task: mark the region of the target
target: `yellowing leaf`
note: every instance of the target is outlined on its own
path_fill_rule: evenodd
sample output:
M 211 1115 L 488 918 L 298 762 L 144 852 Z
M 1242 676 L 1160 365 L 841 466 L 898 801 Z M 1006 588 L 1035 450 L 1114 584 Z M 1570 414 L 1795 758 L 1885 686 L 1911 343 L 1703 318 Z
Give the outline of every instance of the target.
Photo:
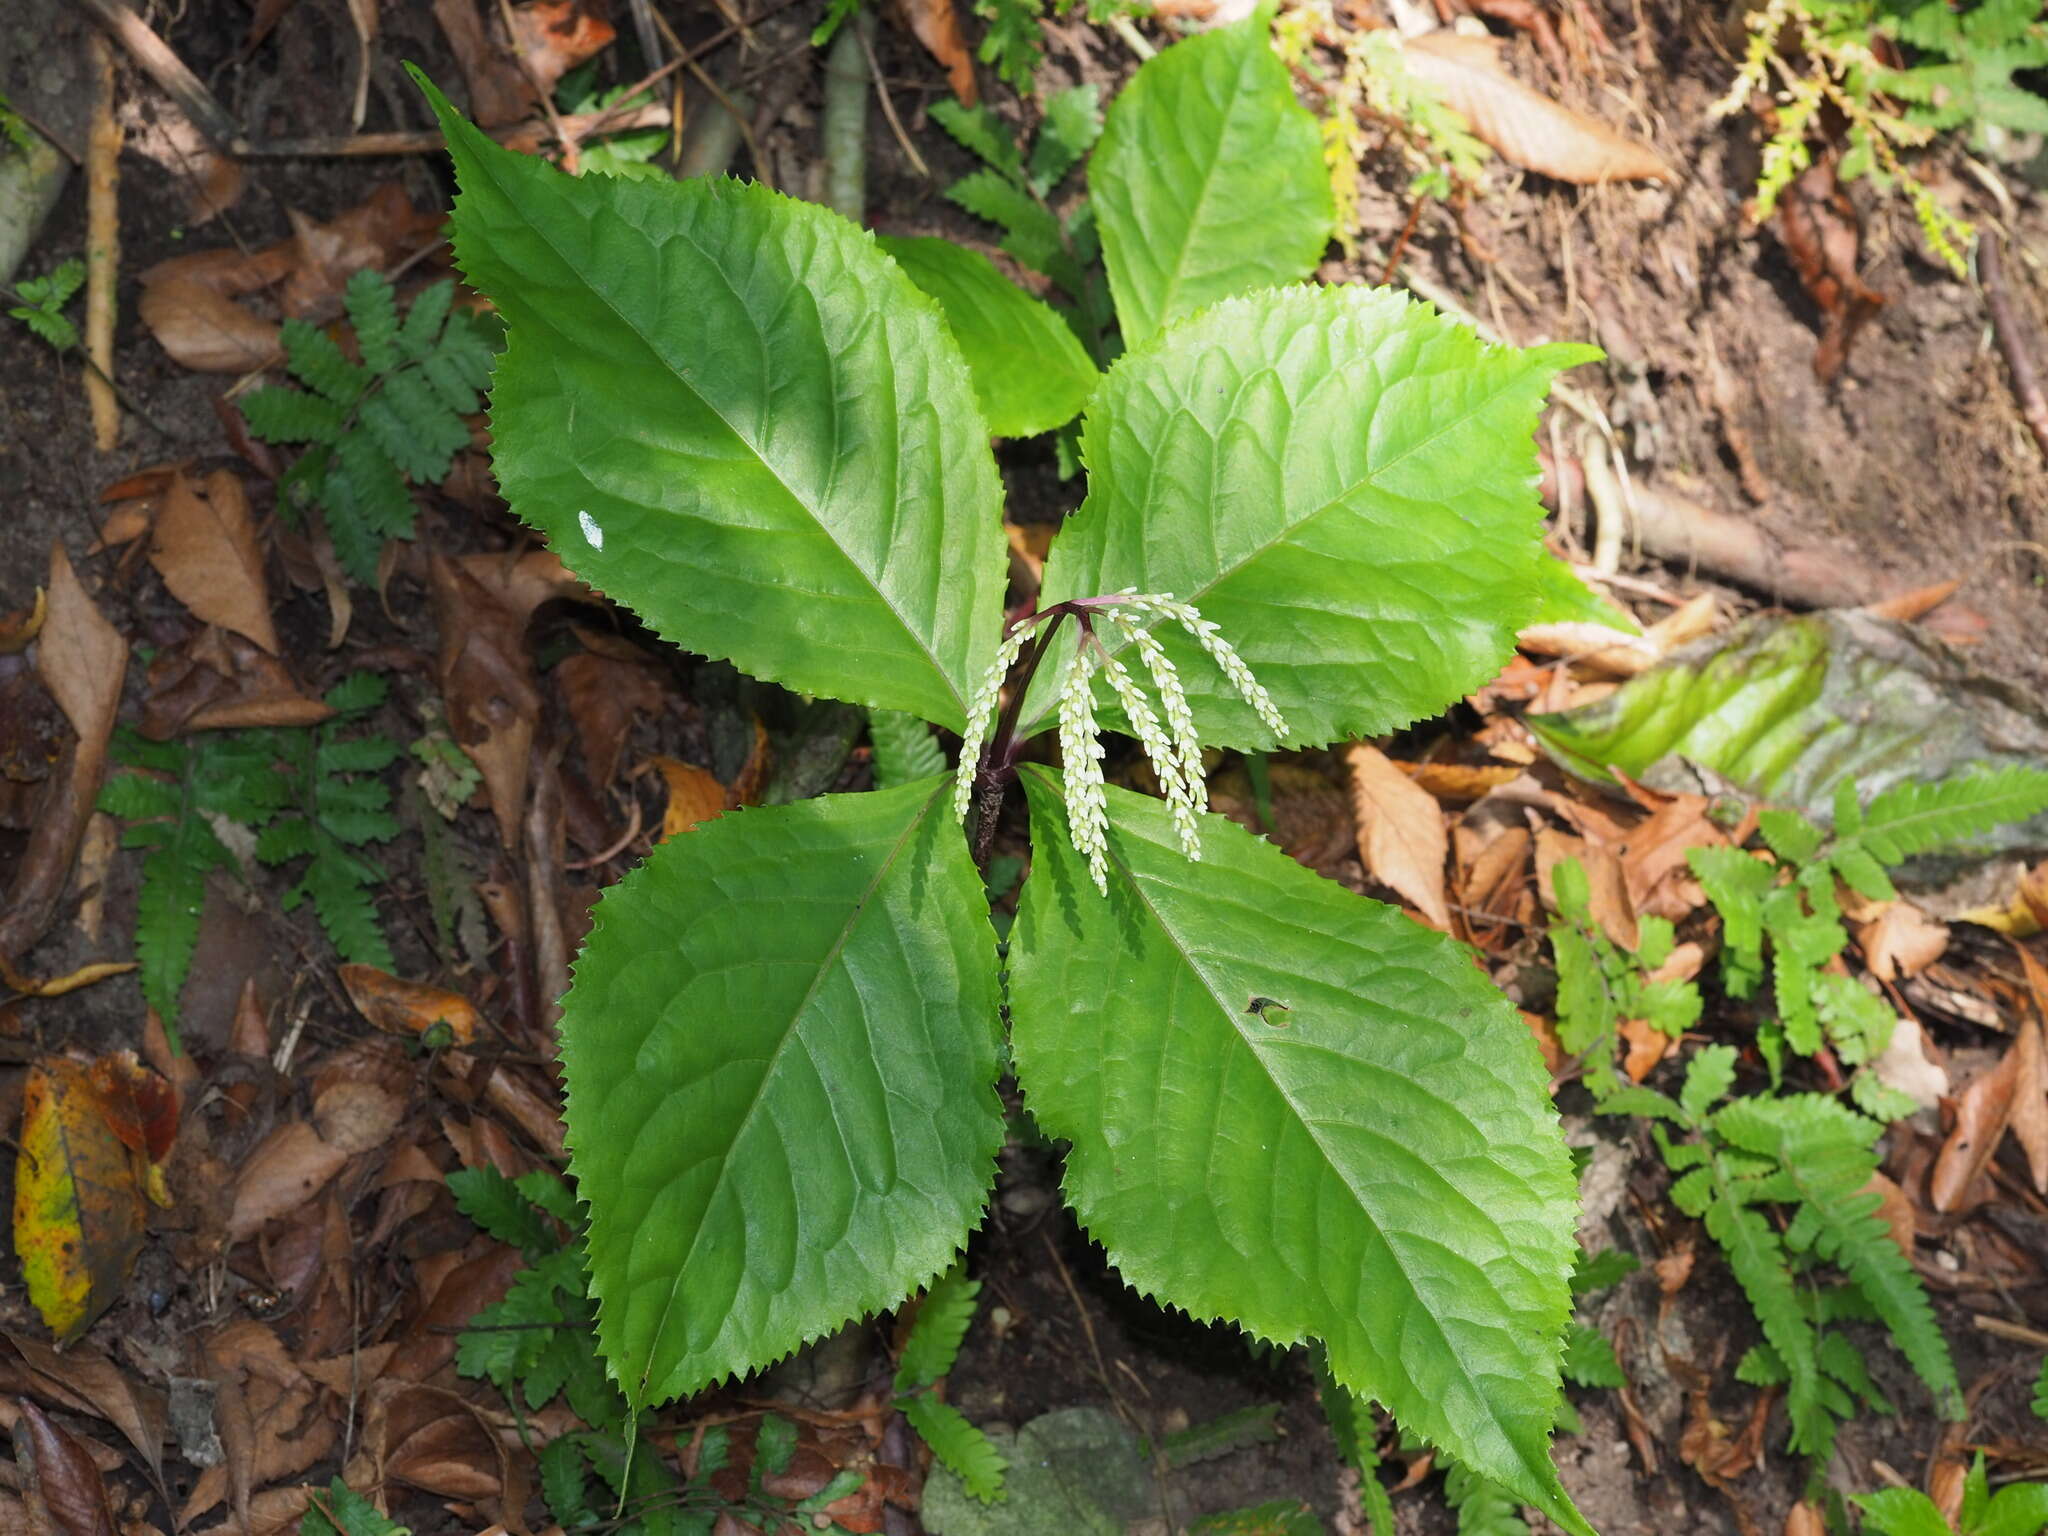
M 1623 136 L 1599 120 L 1554 101 L 1513 78 L 1501 67 L 1492 41 L 1441 31 L 1408 40 L 1402 53 L 1411 73 L 1439 89 L 1447 103 L 1472 122 L 1473 133 L 1513 165 L 1564 181 L 1581 184 L 1636 179 L 1671 181 L 1673 174 L 1653 150 Z
M 72 1340 L 115 1299 L 141 1247 L 146 1209 L 139 1155 L 125 1146 L 105 1117 L 102 1098 L 86 1065 L 53 1056 L 30 1066 L 24 1087 L 23 1121 L 17 1158 L 14 1240 L 32 1303 L 61 1342 Z

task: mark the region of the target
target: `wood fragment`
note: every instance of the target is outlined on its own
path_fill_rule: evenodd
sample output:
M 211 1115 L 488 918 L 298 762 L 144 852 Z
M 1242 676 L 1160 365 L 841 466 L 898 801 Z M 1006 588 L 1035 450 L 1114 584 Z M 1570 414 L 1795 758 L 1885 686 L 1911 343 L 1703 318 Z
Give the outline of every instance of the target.
M 124 135 L 116 115 L 116 72 L 113 48 L 103 34 L 93 34 L 92 49 L 97 91 L 88 144 L 87 187 L 88 194 L 86 255 L 87 281 L 84 335 L 85 353 L 94 366 L 83 375 L 97 451 L 107 453 L 117 445 L 120 427 L 120 410 L 112 382 L 119 242 L 118 163 Z
M 1997 231 L 1987 229 L 1980 240 L 1978 256 L 1979 280 L 1997 341 L 2012 376 L 2013 388 L 2020 412 L 2044 455 L 2048 455 L 2048 395 L 2044 395 L 2038 370 L 2017 322 L 2002 275 L 2002 243 Z
M 84 7 L 152 80 L 170 96 L 195 126 L 223 152 L 231 155 L 243 152 L 247 145 L 238 122 L 154 30 L 122 0 L 80 0 Z

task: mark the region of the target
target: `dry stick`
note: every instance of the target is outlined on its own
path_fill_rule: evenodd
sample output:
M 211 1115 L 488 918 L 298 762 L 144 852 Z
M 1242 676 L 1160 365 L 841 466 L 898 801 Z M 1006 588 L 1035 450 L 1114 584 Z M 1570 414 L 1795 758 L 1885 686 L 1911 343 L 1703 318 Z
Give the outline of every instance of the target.
M 121 411 L 110 381 L 114 363 L 115 300 L 119 258 L 118 163 L 123 134 L 115 113 L 116 72 L 114 51 L 105 36 L 97 33 L 91 39 L 97 90 L 88 143 L 88 223 L 86 247 L 87 287 L 84 332 L 85 353 L 95 366 L 84 377 L 97 451 L 107 454 L 118 444 Z
M 404 155 L 440 152 L 445 146 L 445 136 L 436 128 L 267 141 L 242 147 L 244 158 L 315 158 Z M 622 111 L 615 108 L 593 113 L 564 115 L 560 120 L 564 132 L 579 140 L 598 133 L 668 125 L 672 117 L 667 105 L 652 104 Z M 528 121 L 488 131 L 488 136 L 502 145 L 527 151 L 537 149 L 550 131 L 547 124 Z M 680 59 L 666 67 L 670 70 L 682 67 Z
M 149 77 L 168 94 L 191 121 L 218 149 L 229 154 L 247 153 L 248 147 L 238 123 L 166 43 L 122 0 L 80 0 L 83 5 L 124 48 Z
M 744 142 L 758 178 L 765 162 L 750 121 L 735 101 L 682 44 L 664 16 L 656 12 L 653 19 L 681 62 L 698 82 L 705 87 L 736 127 L 739 138 Z
M 905 131 L 896 111 L 870 38 L 866 30 L 862 29 L 856 32 L 871 71 L 878 99 L 886 119 L 899 145 L 913 169 L 920 178 L 930 180 L 931 173 L 926 163 Z
M 2002 274 L 2002 243 L 1996 231 L 1986 230 L 1979 244 L 1979 279 L 1997 340 L 2012 376 L 2013 388 L 2022 416 L 2044 454 L 2048 454 L 2048 396 L 2044 396 L 2039 374 L 2014 316 Z

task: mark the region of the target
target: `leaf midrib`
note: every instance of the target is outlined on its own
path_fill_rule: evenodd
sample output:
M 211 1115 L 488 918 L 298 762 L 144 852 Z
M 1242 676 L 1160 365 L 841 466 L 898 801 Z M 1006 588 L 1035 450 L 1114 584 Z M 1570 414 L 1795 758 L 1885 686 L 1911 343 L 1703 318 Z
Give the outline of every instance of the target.
M 1380 1240 L 1417 1296 L 1421 1291 L 1398 1256 L 1399 1248 L 1387 1238 L 1378 1218 L 1365 1203 L 1324 1142 L 1315 1121 L 1301 1112 L 1264 1058 L 1236 1026 L 1233 1009 L 1153 901 L 1142 877 L 1124 860 L 1118 857 L 1112 843 L 1108 851 L 1109 860 L 1120 870 L 1158 928 L 1216 1006 L 1233 1041 L 1252 1057 L 1280 1100 L 1285 1103 Z M 1462 1353 L 1452 1344 L 1435 1315 L 1424 1307 L 1417 1310 L 1431 1328 L 1477 1400 L 1490 1403 L 1490 1396 L 1467 1368 Z M 1516 1446 L 1508 1426 L 1493 1416 L 1494 1425 L 1508 1446 Z
M 832 972 L 854 932 L 868 912 L 870 902 L 894 868 L 910 840 L 944 792 L 950 794 L 950 783 L 941 781 L 909 821 L 854 904 L 827 952 L 821 957 L 810 985 L 791 1010 L 781 1037 L 768 1060 L 754 1092 L 728 1140 L 728 1148 L 737 1146 L 748 1130 L 778 1072 L 780 1060 L 800 1031 L 798 1027 L 828 974 Z M 668 1321 L 674 1316 L 677 1297 L 709 1223 L 700 1219 L 681 1261 L 676 1265 L 669 1295 L 665 1300 L 640 1373 L 644 1390 Z M 702 1207 L 708 1213 L 723 1187 L 735 1160 L 729 1152 L 719 1159 L 719 1168 Z
M 660 370 L 720 421 L 783 490 L 793 504 L 800 508 L 843 560 L 867 584 L 909 638 L 925 656 L 965 718 L 966 700 L 929 642 L 909 620 L 873 574 L 860 563 L 814 507 L 799 494 L 763 450 L 661 353 L 651 337 L 610 298 L 585 277 L 579 286 L 609 310 L 641 344 Z M 687 241 L 710 265 L 752 323 L 753 317 L 724 269 L 690 233 L 680 232 L 674 237 Z M 541 223 L 522 217 L 521 223 L 536 234 L 568 269 L 581 277 L 582 271 Z M 523 204 L 492 167 L 489 172 L 494 189 L 516 210 Z M 478 156 L 475 163 L 487 167 L 491 162 Z
M 1172 301 L 1184 281 L 1184 266 L 1214 188 L 1219 167 L 1223 164 L 1222 148 L 1237 114 L 1238 105 L 1246 100 L 1245 77 L 1257 59 L 1257 53 L 1248 53 L 1239 63 L 1225 110 L 1218 116 L 1215 148 L 1202 175 L 1201 188 L 1185 223 L 1187 234 L 1176 252 L 1161 301 L 1152 317 L 1152 334 L 1157 334 L 1166 327 Z

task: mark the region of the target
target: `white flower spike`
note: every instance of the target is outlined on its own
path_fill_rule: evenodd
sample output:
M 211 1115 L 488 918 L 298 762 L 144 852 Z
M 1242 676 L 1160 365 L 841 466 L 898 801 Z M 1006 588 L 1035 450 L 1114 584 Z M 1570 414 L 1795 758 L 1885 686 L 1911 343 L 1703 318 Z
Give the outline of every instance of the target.
M 1005 638 L 970 706 L 954 785 L 954 814 L 963 818 L 971 808 L 983 744 L 996 717 L 1003 681 L 1031 641 L 1050 622 L 1072 615 L 1082 631 L 1059 687 L 1056 725 L 1065 771 L 1064 789 L 1073 845 L 1086 859 L 1096 888 L 1106 894 L 1107 817 L 1102 766 L 1104 751 L 1097 732 L 1093 684 L 1099 668 L 1160 781 L 1183 850 L 1189 859 L 1200 859 L 1200 815 L 1208 801 L 1200 737 L 1175 665 L 1144 619 L 1169 619 L 1186 628 L 1269 729 L 1284 740 L 1286 721 L 1240 655 L 1193 605 L 1166 594 L 1140 594 L 1129 588 L 1114 595 L 1071 600 L 1019 621 Z M 1160 701 L 1156 711 L 1129 669 L 1105 647 L 1093 623 L 1104 620 L 1142 661 Z
M 1091 876 L 1100 893 L 1106 895 L 1106 801 L 1101 763 L 1104 755 L 1095 720 L 1092 681 L 1099 653 L 1095 647 L 1079 645 L 1061 687 L 1058 706 L 1058 735 L 1065 772 L 1065 794 L 1073 846 L 1087 859 Z

